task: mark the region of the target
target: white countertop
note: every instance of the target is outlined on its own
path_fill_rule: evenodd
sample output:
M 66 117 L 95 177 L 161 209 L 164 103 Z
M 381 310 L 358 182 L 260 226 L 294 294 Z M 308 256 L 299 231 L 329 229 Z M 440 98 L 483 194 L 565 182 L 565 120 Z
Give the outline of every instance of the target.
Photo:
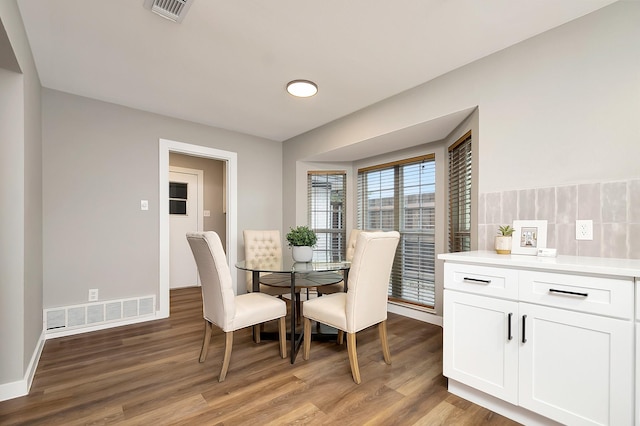
M 448 261 L 510 267 L 514 267 L 590 274 L 598 274 L 623 277 L 640 277 L 640 259 L 623 259 L 559 255 L 555 257 L 542 257 L 523 255 L 501 255 L 491 251 L 472 251 L 470 252 L 446 253 L 438 255 L 438 259 Z

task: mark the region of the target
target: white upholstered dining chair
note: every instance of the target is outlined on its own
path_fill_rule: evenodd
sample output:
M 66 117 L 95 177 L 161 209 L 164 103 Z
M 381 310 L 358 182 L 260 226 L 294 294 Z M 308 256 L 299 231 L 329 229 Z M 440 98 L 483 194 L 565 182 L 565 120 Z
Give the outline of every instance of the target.
M 352 229 L 349 235 L 349 239 L 347 243 L 345 257 L 346 261 L 352 261 L 358 236 L 362 231 L 358 229 Z M 320 286 L 317 287 L 317 292 L 319 295 L 330 294 L 340 292 L 344 292 L 344 282 L 340 282 L 335 284 Z
M 362 232 L 358 237 L 348 279 L 348 292 L 331 294 L 308 301 L 303 306 L 304 328 L 304 340 L 303 359 L 309 360 L 311 340 L 311 321 L 316 321 L 337 328 L 340 334 L 346 331 L 349 358 L 353 379 L 356 384 L 361 383 L 356 348 L 356 333 L 373 325 L 378 325 L 384 360 L 389 365 L 391 361 L 386 329 L 388 285 L 396 250 L 399 240 L 399 233 L 395 231 L 389 232 Z
M 243 236 L 245 251 L 245 261 L 248 263 L 253 261 L 257 261 L 261 264 L 276 267 L 281 267 L 283 258 L 282 245 L 279 230 L 243 230 Z M 274 296 L 280 296 L 286 294 L 290 294 L 290 274 L 260 273 L 260 279 L 261 283 L 259 287 L 261 293 L 265 293 Z M 247 292 L 253 292 L 253 283 L 252 272 L 246 272 Z M 280 286 L 269 286 L 268 283 L 280 283 Z
M 233 291 L 231 274 L 221 242 L 217 233 L 210 231 L 206 232 L 192 232 L 185 234 L 194 256 L 201 282 L 203 305 L 203 314 L 205 321 L 205 331 L 199 361 L 204 362 L 206 358 L 212 332 L 212 324 L 219 326 L 226 335 L 224 356 L 219 378 L 220 382 L 224 381 L 229 367 L 233 341 L 233 332 L 239 329 L 278 319 L 280 354 L 282 358 L 286 358 L 286 327 L 285 323 L 286 305 L 284 301 L 262 293 L 249 293 L 236 296 Z M 257 337 L 259 343 L 259 333 L 254 333 Z

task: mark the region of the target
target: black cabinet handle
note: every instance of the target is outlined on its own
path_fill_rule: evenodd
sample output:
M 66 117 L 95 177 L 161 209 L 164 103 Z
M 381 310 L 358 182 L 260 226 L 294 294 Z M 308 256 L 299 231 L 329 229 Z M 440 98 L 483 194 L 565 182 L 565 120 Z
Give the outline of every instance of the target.
M 527 342 L 526 335 L 526 321 L 527 315 L 523 315 L 522 318 L 522 343 L 526 343 Z
M 468 282 L 486 284 L 490 284 L 491 282 L 491 280 L 486 280 L 474 278 L 466 277 L 465 278 L 464 276 L 463 281 Z
M 551 293 L 556 293 L 570 295 L 578 296 L 583 297 L 588 297 L 588 293 L 578 292 L 576 292 L 561 290 L 550 288 L 549 291 Z
M 507 336 L 509 341 L 512 340 L 513 336 L 512 335 L 512 319 L 513 313 L 509 313 L 508 316 L 508 336 Z

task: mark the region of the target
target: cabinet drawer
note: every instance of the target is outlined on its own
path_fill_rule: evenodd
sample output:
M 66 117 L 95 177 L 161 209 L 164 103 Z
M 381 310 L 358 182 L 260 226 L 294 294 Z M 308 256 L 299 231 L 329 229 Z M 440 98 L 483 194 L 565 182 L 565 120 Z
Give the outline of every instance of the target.
M 512 269 L 500 268 L 466 264 L 461 264 L 445 262 L 444 269 L 444 287 L 450 289 L 454 289 L 466 292 L 510 299 L 517 299 L 518 295 L 518 272 Z
M 576 311 L 627 319 L 633 318 L 634 305 L 630 303 L 634 298 L 634 289 L 632 280 L 553 273 L 530 271 L 519 271 L 519 296 L 521 301 L 563 308 Z

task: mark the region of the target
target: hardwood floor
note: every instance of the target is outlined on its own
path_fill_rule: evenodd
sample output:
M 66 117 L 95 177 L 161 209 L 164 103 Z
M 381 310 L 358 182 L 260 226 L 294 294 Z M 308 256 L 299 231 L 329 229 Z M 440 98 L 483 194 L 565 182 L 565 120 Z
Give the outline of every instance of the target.
M 512 421 L 448 393 L 442 371 L 442 328 L 393 314 L 389 314 L 388 331 L 392 362 L 390 367 L 383 362 L 377 327 L 370 328 L 358 334 L 356 343 L 363 384 L 357 385 L 352 381 L 346 347 L 332 342 L 312 342 L 310 361 L 303 361 L 301 352 L 294 365 L 278 356 L 277 341 L 263 341 L 259 344 L 252 343 L 250 328 L 236 332 L 229 371 L 225 383 L 217 382 L 222 360 L 224 340 L 222 331 L 215 329 L 207 360 L 201 364 L 198 359 L 204 325 L 198 287 L 171 291 L 171 315 L 168 319 L 55 339 L 47 341 L 29 395 L 0 403 L 0 425 L 59 425 L 111 424 L 138 425 L 253 425 L 313 424 L 330 425 L 516 425 Z

